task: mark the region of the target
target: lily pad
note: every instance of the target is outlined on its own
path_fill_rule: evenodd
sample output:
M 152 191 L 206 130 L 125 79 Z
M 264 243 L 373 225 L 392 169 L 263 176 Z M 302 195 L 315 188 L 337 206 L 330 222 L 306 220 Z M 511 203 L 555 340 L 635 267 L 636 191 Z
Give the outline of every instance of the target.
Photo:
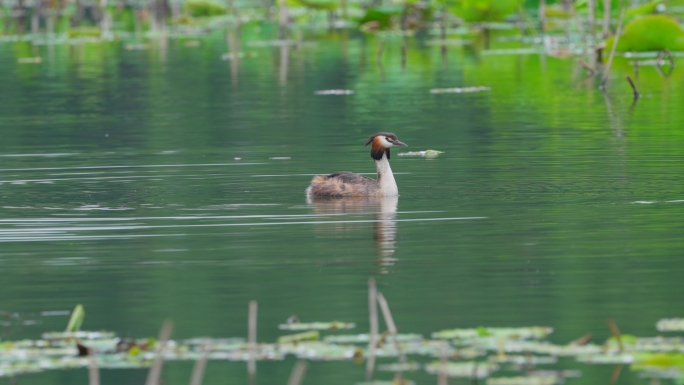
M 281 324 L 277 327 L 282 330 L 302 331 L 307 330 L 334 330 L 353 329 L 356 325 L 353 323 L 349 323 L 338 321 L 334 321 L 330 322 L 320 322 L 302 323 L 298 322 L 294 323 Z
M 662 331 L 684 331 L 684 318 L 665 318 L 667 319 L 662 319 L 657 322 L 656 325 L 657 330 Z

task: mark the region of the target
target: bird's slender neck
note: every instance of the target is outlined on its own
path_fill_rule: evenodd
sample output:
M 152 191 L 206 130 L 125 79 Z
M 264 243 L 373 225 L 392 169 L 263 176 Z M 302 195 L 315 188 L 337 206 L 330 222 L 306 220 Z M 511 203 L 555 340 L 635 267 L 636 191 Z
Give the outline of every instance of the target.
M 382 158 L 378 160 L 375 160 L 376 168 L 378 176 L 378 181 L 383 195 L 390 196 L 398 195 L 398 190 L 397 185 L 395 180 L 386 154 L 383 154 Z

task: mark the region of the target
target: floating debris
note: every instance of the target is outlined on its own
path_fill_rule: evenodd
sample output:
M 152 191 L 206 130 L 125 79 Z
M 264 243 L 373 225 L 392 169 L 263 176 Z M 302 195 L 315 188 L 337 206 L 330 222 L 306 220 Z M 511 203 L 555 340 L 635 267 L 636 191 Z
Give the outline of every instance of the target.
M 28 57 L 18 58 L 17 61 L 20 64 L 37 64 L 42 63 L 42 57 L 38 56 L 34 57 Z
M 474 86 L 470 87 L 438 88 L 429 89 L 431 94 L 454 93 L 470 93 L 486 91 L 490 91 L 492 87 L 484 86 Z
M 291 157 L 269 157 L 270 160 L 291 160 Z
M 429 46 L 460 46 L 472 44 L 472 40 L 462 39 L 434 39 L 426 41 L 426 45 Z
M 307 42 L 292 40 L 271 40 L 267 41 L 251 41 L 246 45 L 253 47 L 281 47 L 285 46 L 296 47 L 314 47 L 318 45 L 316 42 Z
M 183 45 L 186 47 L 199 47 L 200 45 L 200 41 L 198 40 L 188 40 L 190 41 L 185 41 Z
M 500 364 L 508 363 L 518 365 L 530 365 L 532 366 L 553 364 L 557 363 L 557 356 L 547 356 L 525 355 L 495 355 L 488 357 L 488 361 L 495 363 Z
M 412 151 L 408 152 L 398 153 L 399 156 L 419 157 L 430 158 L 434 158 L 445 152 L 434 150 L 425 150 L 423 151 Z
M 379 365 L 378 368 L 379 371 L 389 371 L 393 372 L 406 371 L 416 371 L 421 369 L 421 365 L 419 363 L 411 361 L 412 362 L 387 364 Z
M 668 318 L 659 320 L 656 324 L 656 329 L 659 331 L 684 331 L 684 318 Z
M 485 50 L 480 53 L 483 55 L 532 55 L 541 53 L 540 49 L 530 48 L 522 48 L 520 49 L 495 49 Z
M 324 341 L 332 343 L 353 344 L 366 344 L 369 342 L 370 338 L 369 334 L 358 334 L 354 335 L 332 335 L 324 337 Z M 390 342 L 416 342 L 421 341 L 425 338 L 419 334 L 401 334 L 383 336 L 384 340 Z
M 496 377 L 488 378 L 486 382 L 487 385 L 547 385 L 562 384 L 564 381 L 564 377 L 561 377 L 551 374 L 547 375 L 541 376 L 529 376 L 507 377 Z
M 549 327 L 534 327 L 512 328 L 493 328 L 479 327 L 477 328 L 464 328 L 445 330 L 433 333 L 432 338 L 443 339 L 473 339 L 487 337 L 492 337 L 498 339 L 543 339 L 553 332 L 553 328 Z
M 464 362 L 448 362 L 444 363 L 438 362 L 433 362 L 426 365 L 425 370 L 431 374 L 438 374 L 442 372 L 446 373 L 450 377 L 475 378 L 481 379 L 487 377 L 499 368 L 498 365 L 489 362 L 468 361 Z
M 351 329 L 356 327 L 356 324 L 352 323 L 348 323 L 339 321 L 333 321 L 331 322 L 316 322 L 306 323 L 296 322 L 284 324 L 281 324 L 277 327 L 281 330 L 303 331 L 306 330 L 334 330 Z
M 258 56 L 259 55 L 255 52 L 228 52 L 230 53 L 226 53 L 221 56 L 221 60 L 227 61 L 232 60 L 247 58 L 254 58 Z
M 590 364 L 631 364 L 634 360 L 634 356 L 631 354 L 595 354 L 593 355 L 579 356 L 575 358 L 578 362 Z
M 73 310 L 67 331 L 44 333 L 41 340 L 0 341 L 0 377 L 50 370 L 85 368 L 94 363 L 99 368 L 148 368 L 163 355 L 163 360 L 194 361 L 201 359 L 247 362 L 282 360 L 289 356 L 312 361 L 349 361 L 360 362 L 370 357 L 385 359 L 418 356 L 417 362 L 409 360 L 379 365 L 379 370 L 396 372 L 424 370 L 432 374 L 475 379 L 487 378 L 487 385 L 515 385 L 522 384 L 545 385 L 562 384 L 566 378 L 581 376 L 578 370 L 531 370 L 533 366 L 556 364 L 558 357 L 569 356 L 584 364 L 628 364 L 643 377 L 682 380 L 684 364 L 684 340 L 680 337 L 639 337 L 621 333 L 621 345 L 613 336 L 602 345 L 586 343 L 588 338 L 582 338 L 582 344 L 571 342 L 565 345 L 556 345 L 544 340 L 554 331 L 549 327 L 493 328 L 485 327 L 443 330 L 432 334 L 434 339 L 428 339 L 420 334 L 394 334 L 387 332 L 381 334 L 372 348 L 368 348 L 369 334 L 327 336 L 322 341 L 320 330 L 340 330 L 354 328 L 355 324 L 338 321 L 301 323 L 296 316 L 288 317 L 288 322 L 278 326 L 282 330 L 295 330 L 299 333 L 282 336 L 275 343 L 258 343 L 253 339 L 200 337 L 179 341 L 165 340 L 163 350 L 159 350 L 159 342 L 154 338 L 122 338 L 109 331 L 78 331 L 86 313 L 80 304 Z M 658 327 L 675 329 L 681 326 L 681 318 L 659 320 Z M 507 372 L 518 371 L 519 375 L 489 378 L 501 368 Z M 440 360 L 424 365 L 417 363 L 432 357 Z
M 330 90 L 319 90 L 314 92 L 314 94 L 319 95 L 350 95 L 354 94 L 354 90 L 336 89 L 332 89 Z

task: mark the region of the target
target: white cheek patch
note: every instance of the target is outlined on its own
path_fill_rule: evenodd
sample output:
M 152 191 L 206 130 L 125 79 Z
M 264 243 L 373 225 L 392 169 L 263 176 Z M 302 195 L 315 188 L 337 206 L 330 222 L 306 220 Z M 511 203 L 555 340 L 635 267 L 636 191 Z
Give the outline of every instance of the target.
M 381 137 L 380 140 L 382 145 L 386 148 L 392 147 L 394 145 L 390 142 L 388 141 L 387 140 L 385 137 Z

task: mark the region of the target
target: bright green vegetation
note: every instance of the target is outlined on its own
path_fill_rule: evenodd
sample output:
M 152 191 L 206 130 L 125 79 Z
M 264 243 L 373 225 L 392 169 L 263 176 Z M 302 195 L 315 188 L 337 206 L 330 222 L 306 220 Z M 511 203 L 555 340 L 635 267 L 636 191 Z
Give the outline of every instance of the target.
M 184 11 L 188 13 L 192 17 L 207 17 L 223 15 L 226 13 L 226 8 L 223 4 L 216 2 L 208 0 L 188 0 L 183 5 Z
M 473 22 L 485 22 L 502 21 L 507 17 L 513 14 L 521 8 L 524 0 L 464 0 L 462 1 L 453 2 L 453 5 L 449 5 L 448 9 L 456 15 L 462 18 L 466 21 Z
M 634 20 L 624 27 L 624 31 L 618 40 L 616 50 L 624 52 L 630 51 L 634 52 L 657 51 L 667 50 L 676 51 L 684 51 L 684 31 L 677 21 L 671 17 L 663 15 L 648 15 Z M 610 50 L 614 43 L 615 37 L 610 37 L 606 42 L 606 47 Z

